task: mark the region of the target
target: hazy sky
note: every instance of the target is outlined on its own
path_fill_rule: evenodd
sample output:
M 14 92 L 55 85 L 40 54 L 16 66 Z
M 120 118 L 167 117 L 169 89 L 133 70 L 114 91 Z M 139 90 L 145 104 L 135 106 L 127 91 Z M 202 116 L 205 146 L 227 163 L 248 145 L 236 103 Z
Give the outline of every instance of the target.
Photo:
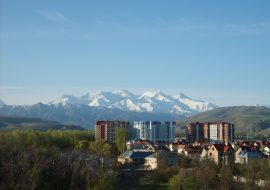
M 141 92 L 145 90 L 159 90 L 169 93 L 183 92 L 192 98 L 206 100 L 222 106 L 231 105 L 239 105 L 270 104 L 270 0 L 255 1 L 251 0 L 202 1 L 160 0 L 98 0 L 94 1 L 40 0 L 1 0 L 0 27 L 0 98 L 9 104 L 30 104 L 39 101 L 48 102 L 64 94 L 73 94 L 79 96 L 98 89 L 107 90 L 127 89 L 134 92 Z

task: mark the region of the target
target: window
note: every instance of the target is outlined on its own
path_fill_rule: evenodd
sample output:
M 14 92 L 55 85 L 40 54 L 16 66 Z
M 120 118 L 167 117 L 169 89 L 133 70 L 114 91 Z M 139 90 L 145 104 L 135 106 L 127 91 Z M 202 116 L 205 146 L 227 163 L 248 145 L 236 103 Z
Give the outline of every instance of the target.
M 210 153 L 210 156 L 212 156 L 212 153 Z

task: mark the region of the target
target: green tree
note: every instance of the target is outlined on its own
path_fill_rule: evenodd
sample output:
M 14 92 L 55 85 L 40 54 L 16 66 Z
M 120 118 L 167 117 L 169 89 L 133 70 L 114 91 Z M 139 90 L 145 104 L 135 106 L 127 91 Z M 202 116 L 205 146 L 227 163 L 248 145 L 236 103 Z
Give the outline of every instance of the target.
M 184 175 L 179 174 L 177 175 L 176 175 L 171 178 L 170 179 L 168 185 L 168 189 L 171 190 L 195 190 L 199 189 L 198 183 L 196 181 L 193 177 L 192 175 L 188 175 L 184 176 Z
M 82 151 L 83 150 L 87 150 L 89 146 L 89 144 L 88 140 L 80 140 L 82 141 L 78 141 L 76 144 L 76 148 Z
M 119 151 L 119 152 L 124 153 L 122 152 L 126 151 L 126 142 L 128 141 L 129 137 L 128 131 L 124 128 L 119 128 L 117 132 L 116 143 L 117 147 Z
M 93 142 L 91 142 L 89 144 L 89 149 L 90 153 L 96 154 L 97 155 L 101 157 L 108 157 L 112 155 L 112 149 L 113 149 L 111 145 L 104 140 L 101 139 Z

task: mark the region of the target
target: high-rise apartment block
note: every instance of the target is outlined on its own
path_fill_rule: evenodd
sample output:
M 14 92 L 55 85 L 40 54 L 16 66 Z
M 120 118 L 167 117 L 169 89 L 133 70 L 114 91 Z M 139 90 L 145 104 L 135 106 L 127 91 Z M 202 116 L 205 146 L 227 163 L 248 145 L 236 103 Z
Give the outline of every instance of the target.
M 201 123 L 197 122 L 195 123 L 191 123 L 186 126 L 186 137 L 188 142 L 202 141 L 209 142 L 214 142 L 218 141 L 223 142 L 233 142 L 234 140 L 234 124 L 232 124 L 228 122 L 211 122 Z
M 111 143 L 115 141 L 117 137 L 118 130 L 121 128 L 125 129 L 127 132 L 129 129 L 129 122 L 125 121 L 120 121 L 116 120 L 118 121 L 98 121 L 96 122 L 95 131 L 95 138 L 96 140 L 101 139 L 105 140 Z
M 175 138 L 175 122 L 171 121 L 159 122 L 161 121 L 140 121 L 138 122 L 134 122 L 133 128 L 137 131 L 136 135 L 135 136 L 143 140 L 149 140 L 154 141 L 158 140 L 169 141 L 173 141 Z
M 198 141 L 196 142 L 203 141 L 204 141 L 204 132 L 203 123 L 195 122 L 197 123 L 191 123 L 186 126 L 186 138 L 188 142 L 193 142 Z

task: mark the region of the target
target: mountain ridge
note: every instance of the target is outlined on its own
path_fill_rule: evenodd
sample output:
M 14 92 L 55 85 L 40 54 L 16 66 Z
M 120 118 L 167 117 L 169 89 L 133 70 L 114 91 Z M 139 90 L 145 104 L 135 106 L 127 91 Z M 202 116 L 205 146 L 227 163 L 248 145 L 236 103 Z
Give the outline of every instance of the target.
M 80 97 L 78 97 L 71 95 L 65 95 L 54 101 L 48 103 L 48 104 L 57 105 L 61 104 L 63 105 L 67 104 L 78 105 L 86 105 L 96 107 L 103 107 L 108 108 L 119 109 L 125 111 L 145 112 L 162 113 L 170 113 L 183 115 L 187 116 L 191 115 L 205 111 L 211 110 L 217 107 L 217 106 L 209 102 L 204 101 L 200 100 L 194 100 L 182 93 L 174 95 L 168 95 L 160 91 L 147 91 L 141 94 L 135 94 L 127 90 L 121 90 L 113 92 L 107 91 L 102 91 L 101 90 L 92 93 L 88 93 Z
M 53 105 L 49 104 L 37 103 L 37 104 L 25 106 L 10 106 L 6 105 L 0 108 L 0 115 L 7 116 L 21 117 L 38 118 L 51 121 L 56 121 L 64 124 L 73 125 L 77 125 L 81 126 L 85 128 L 94 128 L 96 120 L 126 120 L 130 121 L 143 120 L 174 120 L 182 118 L 184 116 L 167 113 L 138 112 L 126 111 L 111 108 L 99 107 L 90 106 L 81 104 L 82 105 L 75 105 L 69 104 L 61 105 L 63 104 Z

